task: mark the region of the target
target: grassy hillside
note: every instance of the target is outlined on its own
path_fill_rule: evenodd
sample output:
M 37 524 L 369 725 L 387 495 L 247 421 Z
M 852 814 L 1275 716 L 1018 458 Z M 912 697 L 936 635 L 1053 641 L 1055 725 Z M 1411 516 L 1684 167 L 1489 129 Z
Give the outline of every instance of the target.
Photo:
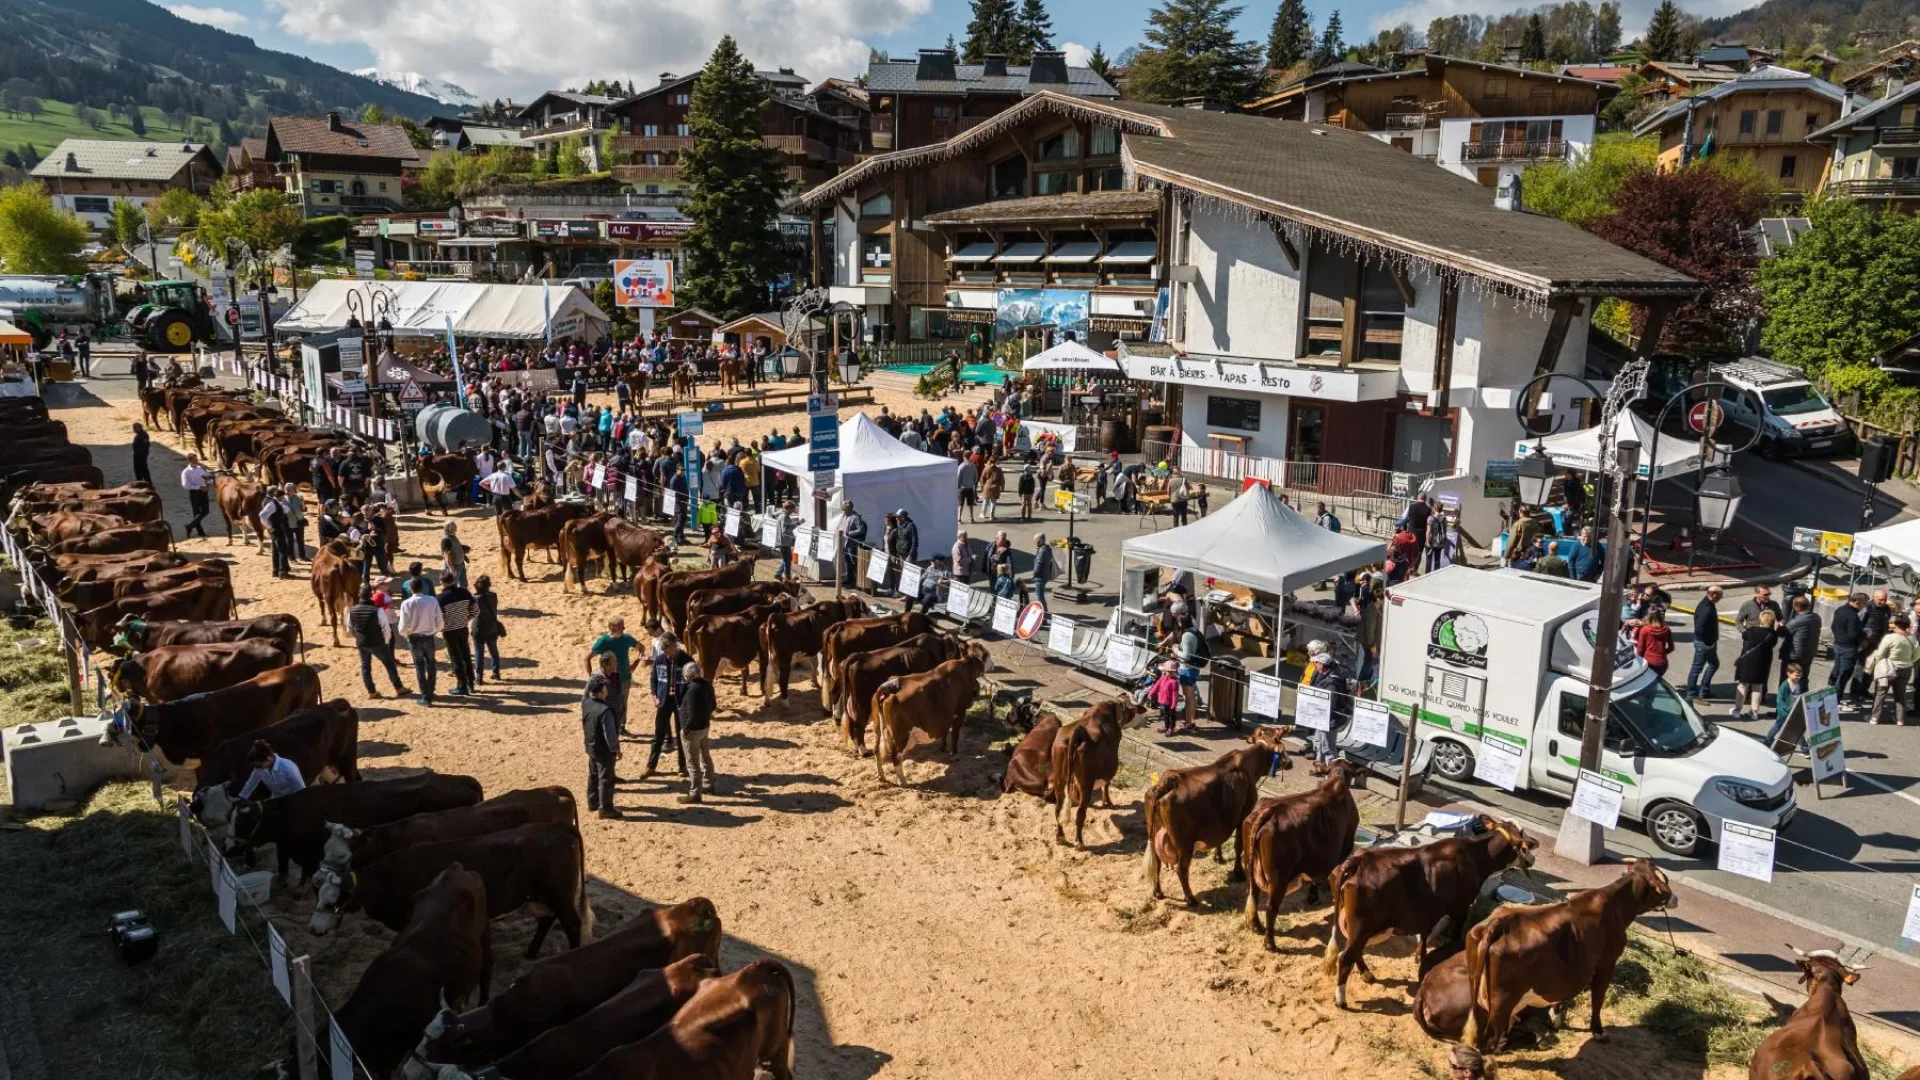
M 60 142 L 68 138 L 173 141 L 187 137 L 187 133 L 173 125 L 159 108 L 145 107 L 142 113 L 147 132 L 145 136 L 136 135 L 122 119 L 102 115 L 104 123 L 97 131 L 75 118 L 73 104 L 49 100 L 43 102 L 44 112 L 31 120 L 23 114 L 12 117 L 0 112 L 0 148 L 12 149 L 29 142 L 43 155 L 49 155 Z

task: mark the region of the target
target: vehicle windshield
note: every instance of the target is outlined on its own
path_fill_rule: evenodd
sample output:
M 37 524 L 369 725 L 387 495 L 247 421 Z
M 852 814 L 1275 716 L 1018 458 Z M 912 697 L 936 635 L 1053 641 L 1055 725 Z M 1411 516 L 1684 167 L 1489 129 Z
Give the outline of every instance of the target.
M 1681 700 L 1664 680 L 1654 679 L 1644 688 L 1631 696 L 1614 698 L 1611 705 L 1615 716 L 1632 729 L 1650 752 L 1662 755 L 1684 755 L 1702 747 L 1712 740 L 1714 732 L 1712 725 L 1701 719 L 1690 706 Z
M 1818 411 L 1830 407 L 1827 401 L 1809 384 L 1799 385 L 1764 391 L 1763 396 L 1767 409 L 1777 415 L 1792 415 Z

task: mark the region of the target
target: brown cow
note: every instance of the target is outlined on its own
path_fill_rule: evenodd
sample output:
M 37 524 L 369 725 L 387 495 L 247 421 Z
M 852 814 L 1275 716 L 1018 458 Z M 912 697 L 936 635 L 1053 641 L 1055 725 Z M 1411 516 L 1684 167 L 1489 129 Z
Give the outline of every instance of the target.
M 1329 880 L 1334 904 L 1324 970 L 1335 978 L 1335 1003 L 1346 1008 L 1345 980 L 1356 968 L 1368 983 L 1375 981 L 1363 958 L 1367 945 L 1380 937 L 1411 934 L 1420 936 L 1419 952 L 1423 958 L 1426 942 L 1442 919 L 1451 919 L 1454 926 L 1467 926 L 1472 903 L 1487 878 L 1510 865 L 1531 868 L 1538 843 L 1515 824 L 1478 815 L 1473 823 L 1478 835 L 1443 839 L 1417 848 L 1371 848 L 1352 855 L 1334 870 Z
M 202 562 L 166 570 L 132 574 L 117 574 L 105 580 L 66 583 L 57 592 L 60 598 L 80 610 L 88 610 L 116 600 L 155 594 L 204 581 L 230 586 L 230 568 L 223 562 Z
M 926 734 L 930 740 L 944 746 L 953 757 L 958 755 L 965 716 L 977 697 L 980 678 L 992 666 L 985 646 L 977 641 L 964 644 L 960 657 L 942 663 L 929 672 L 890 679 L 877 688 L 872 699 L 876 734 L 876 770 L 884 783 L 886 765 L 890 758 L 899 787 L 906 784 L 902 760 L 915 730 Z
M 1226 753 L 1209 765 L 1165 771 L 1145 792 L 1144 819 L 1148 835 L 1146 847 L 1146 875 L 1152 900 L 1164 898 L 1160 883 L 1162 863 L 1174 865 L 1188 907 L 1199 906 L 1189 886 L 1189 866 L 1195 852 L 1211 847 L 1216 862 L 1222 861 L 1226 841 L 1238 838 L 1240 826 L 1259 800 L 1259 783 L 1275 768 L 1292 768 L 1283 739 L 1292 729 L 1287 726 L 1260 726 L 1247 739 L 1248 746 Z M 1238 876 L 1238 857 L 1229 872 L 1230 879 Z
M 237 804 L 224 824 L 204 822 L 226 843 L 230 853 L 272 844 L 278 861 L 278 875 L 285 879 L 290 863 L 297 863 L 309 878 L 322 863 L 324 846 L 333 825 L 363 828 L 422 813 L 476 804 L 484 798 L 480 781 L 466 776 L 429 773 L 388 780 L 365 780 L 349 785 L 310 786 L 290 795 Z
M 46 500 L 28 499 L 24 496 L 16 497 L 13 504 L 35 514 L 48 514 L 60 512 L 77 512 L 114 515 L 133 523 L 161 520 L 164 516 L 164 506 L 159 496 L 151 491 L 109 495 L 103 492 L 87 491 L 78 495 Z
M 705 981 L 721 977 L 718 965 L 704 955 L 687 956 L 663 968 L 641 970 L 630 983 L 576 1019 L 548 1029 L 517 1050 L 496 1060 L 482 1075 L 503 1078 L 572 1077 L 615 1048 L 639 1041 L 664 1026 L 692 999 Z M 473 1080 L 474 1073 L 458 1069 L 444 1069 L 435 1074 L 435 1080 Z
M 718 965 L 722 923 L 711 901 L 698 896 L 671 907 L 656 908 L 628 919 L 608 934 L 591 943 L 544 960 L 518 977 L 511 987 L 479 1009 L 462 1014 L 445 1008 L 427 1025 L 419 1051 L 424 1060 L 475 1065 L 499 1059 L 548 1030 L 585 1014 L 629 983 L 636 971 L 659 968 L 696 956 Z
M 658 629 L 661 625 L 661 611 L 658 600 L 658 585 L 665 577 L 674 572 L 671 550 L 663 548 L 654 551 L 638 568 L 633 578 L 632 585 L 638 604 L 640 620 L 646 625 Z
M 31 483 L 18 490 L 17 498 L 30 502 L 56 502 L 66 500 L 108 499 L 153 494 L 155 489 L 149 484 L 140 480 L 109 488 L 78 483 Z
M 1054 744 L 1061 728 L 1061 722 L 1057 714 L 1049 710 L 1042 710 L 1030 699 L 1023 699 L 1012 706 L 1011 717 L 1016 726 L 1028 728 L 1027 733 L 1012 751 L 1003 781 L 1003 795 L 1019 791 L 1048 801 L 1052 799 L 1052 761 Z
M 1590 1030 L 1596 1038 L 1604 1034 L 1600 1013 L 1619 958 L 1626 945 L 1628 928 L 1639 916 L 1653 909 L 1670 909 L 1678 904 L 1667 876 L 1651 860 L 1630 859 L 1625 873 L 1609 884 L 1579 892 L 1562 903 L 1537 906 L 1510 905 L 1501 908 L 1467 933 L 1465 949 L 1473 1010 L 1461 1041 L 1484 1053 L 1502 1050 L 1516 1010 L 1523 1005 L 1559 1005 L 1585 991 L 1591 994 Z
M 54 544 L 88 535 L 106 529 L 123 528 L 133 523 L 117 515 L 79 511 L 58 511 L 34 515 L 30 519 L 32 533 L 37 543 Z
M 419 1031 L 446 1002 L 466 1003 L 477 988 L 481 1002 L 487 1001 L 492 965 L 491 924 L 486 884 L 483 876 L 454 861 L 438 871 L 412 901 L 397 939 L 368 965 L 354 991 L 333 1018 L 370 1075 L 384 1078 L 400 1066 L 416 1043 Z M 281 1075 L 297 1075 L 291 1058 L 281 1064 Z M 331 1053 L 331 1040 L 319 1039 L 323 1057 Z M 319 1072 L 330 1076 L 331 1060 L 322 1060 Z
M 357 828 L 335 823 L 325 846 L 322 860 L 340 871 L 367 865 L 410 845 L 485 835 L 532 823 L 552 822 L 578 828 L 577 808 L 572 793 L 562 786 L 511 791 L 475 805 L 427 812 L 370 827 Z
M 104 477 L 99 467 L 91 464 L 44 465 L 38 464 L 21 464 L 10 461 L 0 461 L 0 503 L 9 502 L 22 487 L 39 483 L 75 483 L 98 489 L 104 482 Z
M 607 556 L 608 578 L 614 578 L 606 526 L 614 518 L 610 513 L 600 512 L 584 518 L 567 521 L 561 527 L 557 546 L 563 574 L 563 593 L 569 591 L 576 569 L 582 593 L 586 593 L 589 567 L 596 555 Z
M 260 482 L 223 470 L 214 475 L 214 500 L 226 524 L 226 534 L 229 545 L 233 542 L 235 521 L 240 522 L 245 529 L 251 530 L 257 543 L 264 549 L 269 543 L 265 528 L 259 517 L 264 501 L 266 486 Z
M 608 520 L 603 530 L 613 565 L 619 567 L 622 581 L 645 564 L 656 552 L 671 551 L 671 546 L 665 537 L 648 529 L 624 521 L 616 517 Z
M 1808 987 L 1808 998 L 1779 1028 L 1763 1039 L 1750 1062 L 1749 1080 L 1868 1080 L 1869 1070 L 1858 1047 L 1856 1028 L 1842 994 L 1845 986 L 1856 984 L 1865 966 L 1847 966 L 1831 950 L 1802 951 L 1795 947 L 1801 984 Z M 1902 1073 L 1898 1080 L 1920 1080 L 1920 1066 Z
M 176 552 L 137 552 L 112 555 L 51 555 L 42 548 L 28 547 L 24 553 L 40 572 L 43 580 L 55 585 L 70 581 L 83 582 L 149 573 L 189 565 L 189 559 Z
M 116 640 L 111 649 L 141 651 L 171 645 L 190 645 L 251 640 L 269 640 L 279 642 L 291 655 L 304 656 L 303 628 L 297 617 L 287 614 L 271 614 L 240 620 L 204 621 L 148 621 L 126 616 L 116 626 Z
M 573 1080 L 731 1080 L 754 1077 L 757 1067 L 765 1067 L 776 1080 L 792 1080 L 793 1032 L 797 995 L 791 972 L 776 960 L 756 960 L 730 975 L 708 980 L 667 1026 L 644 1039 L 610 1051 Z
M 699 615 L 689 620 L 685 637 L 689 651 L 710 680 L 718 681 L 725 665 L 730 663 L 739 668 L 742 694 L 746 693 L 752 664 L 757 657 L 762 663 L 762 688 L 766 684 L 765 656 L 761 649 L 760 624 L 776 612 L 790 609 L 792 597 L 780 596 L 772 602 L 748 608 L 736 614 L 720 615 Z
M 761 628 L 762 697 L 770 693 L 768 674 L 770 663 L 778 667 L 779 699 L 787 699 L 792 660 L 797 654 L 811 658 L 813 679 L 816 687 L 822 684 L 820 655 L 827 630 L 836 625 L 865 615 L 868 609 L 864 601 L 854 595 L 835 600 L 822 600 L 794 611 L 775 612 L 764 621 Z
M 527 550 L 536 547 L 557 549 L 562 529 L 567 523 L 589 517 L 594 512 L 586 503 L 568 501 L 537 510 L 507 510 L 495 517 L 500 540 L 500 555 L 503 570 L 525 582 L 524 560 Z
M 362 587 L 361 573 L 362 569 L 358 546 L 350 544 L 344 537 L 336 537 L 315 551 L 310 568 L 310 585 L 332 636 L 332 645 L 339 646 L 339 625 L 348 609 L 357 601 Z
M 1129 697 L 1117 697 L 1092 704 L 1072 728 L 1062 730 L 1053 745 L 1051 771 L 1057 843 L 1066 843 L 1062 820 L 1069 801 L 1077 804 L 1075 846 L 1084 848 L 1084 822 L 1097 787 L 1104 807 L 1112 810 L 1110 782 L 1118 770 L 1122 730 L 1144 711 L 1144 706 L 1134 704 Z
M 52 554 L 111 554 L 136 552 L 145 550 L 162 551 L 173 550 L 172 528 L 165 520 L 99 530 L 48 545 L 47 550 Z
M 431 455 L 421 468 L 420 474 L 423 496 L 444 514 L 447 510 L 444 498 L 446 493 L 453 492 L 457 506 L 469 506 L 472 481 L 477 477 L 477 467 L 471 453 L 441 453 Z
M 483 836 L 417 844 L 345 875 L 324 865 L 314 876 L 320 890 L 309 929 L 319 937 L 333 931 L 342 913 L 363 909 L 369 916 L 392 929 L 406 925 L 417 893 L 445 867 L 457 862 L 479 873 L 485 882 L 490 916 L 501 917 L 529 904 L 536 905 L 537 925 L 525 957 L 533 959 L 557 919 L 572 949 L 591 939 L 594 914 L 586 891 L 583 847 L 579 833 L 567 825 L 541 822 Z
M 1257 898 L 1266 893 L 1265 946 L 1274 952 L 1275 919 L 1285 897 L 1296 885 L 1307 884 L 1309 903 L 1315 890 L 1352 854 L 1360 815 L 1351 790 L 1353 780 L 1366 776 L 1366 765 L 1342 759 L 1332 762 L 1327 779 L 1313 789 L 1299 794 L 1261 800 L 1243 824 L 1238 849 L 1248 884 L 1246 916 L 1251 929 L 1262 931 Z
M 802 591 L 799 582 L 791 580 L 764 582 L 750 582 L 736 586 L 698 589 L 686 597 L 684 623 L 689 626 L 700 616 L 736 614 L 783 597 L 798 597 Z
M 687 603 L 692 594 L 702 589 L 738 587 L 752 582 L 755 562 L 751 557 L 718 569 L 673 571 L 661 576 L 655 591 L 656 617 L 662 617 L 676 634 L 683 636 L 687 620 Z
M 359 713 L 344 699 L 333 699 L 312 707 L 297 710 L 278 722 L 233 736 L 215 746 L 196 770 L 196 791 L 230 784 L 235 795 L 253 770 L 248 755 L 254 742 L 265 741 L 278 755 L 294 763 L 309 785 L 360 781 L 357 761 Z M 216 813 L 211 816 L 220 821 L 231 815 Z
M 941 663 L 955 659 L 960 655 L 962 639 L 946 633 L 922 633 L 895 644 L 849 655 L 839 666 L 839 691 L 843 705 L 841 731 L 847 746 L 858 756 L 864 756 L 866 730 L 871 717 L 874 692 L 889 679 L 931 671 Z
M 82 636 L 92 645 L 103 648 L 110 644 L 114 626 L 128 616 L 156 621 L 173 620 L 208 621 L 232 617 L 236 604 L 231 581 L 204 579 L 157 593 L 119 598 L 79 613 L 77 618 Z
M 191 695 L 227 688 L 269 671 L 284 667 L 293 661 L 292 653 L 276 640 L 256 639 L 223 643 L 161 646 L 114 662 L 110 670 L 109 684 L 116 693 L 153 702 L 174 701 Z
M 187 768 L 195 765 L 222 741 L 274 723 L 298 710 L 320 704 L 319 674 L 307 664 L 293 664 L 261 675 L 231 687 L 164 703 L 145 703 L 136 698 L 127 703 L 128 725 L 141 752 L 159 751 L 170 763 Z
M 854 655 L 899 644 L 917 635 L 931 633 L 934 628 L 930 617 L 925 612 L 904 612 L 897 615 L 853 619 L 831 628 L 823 635 L 821 661 L 826 678 L 821 688 L 822 702 L 832 713 L 840 714 L 847 697 L 840 690 L 841 664 Z

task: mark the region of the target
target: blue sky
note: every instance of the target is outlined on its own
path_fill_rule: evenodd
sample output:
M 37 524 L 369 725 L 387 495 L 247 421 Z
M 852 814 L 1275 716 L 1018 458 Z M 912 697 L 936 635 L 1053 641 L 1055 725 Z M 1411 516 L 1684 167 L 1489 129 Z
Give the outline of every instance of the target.
M 901 58 L 963 32 L 970 13 L 967 0 L 704 0 L 546 0 L 532 5 L 519 0 L 197 0 L 163 5 L 183 17 L 246 34 L 268 47 L 302 54 L 342 68 L 414 72 L 490 97 L 510 95 L 523 101 L 539 90 L 600 77 L 631 78 L 643 85 L 665 71 L 683 72 L 699 65 L 722 33 L 734 33 L 758 64 L 792 67 L 809 77 L 850 76 L 863 70 L 869 45 Z M 1111 56 L 1140 41 L 1151 0 L 1050 0 L 1057 43 L 1075 55 L 1099 42 Z M 1362 0 L 1340 7 L 1348 40 L 1361 40 L 1404 19 L 1422 28 L 1436 14 L 1495 13 L 1523 5 L 1495 0 Z M 1263 0 L 1244 9 L 1239 25 L 1244 35 L 1261 42 L 1278 0 Z M 1704 16 L 1748 7 L 1748 0 L 1695 0 L 1683 6 Z M 1642 25 L 1655 0 L 1626 0 L 1628 33 Z M 1332 3 L 1319 0 L 1311 8 L 1317 26 L 1333 8 Z

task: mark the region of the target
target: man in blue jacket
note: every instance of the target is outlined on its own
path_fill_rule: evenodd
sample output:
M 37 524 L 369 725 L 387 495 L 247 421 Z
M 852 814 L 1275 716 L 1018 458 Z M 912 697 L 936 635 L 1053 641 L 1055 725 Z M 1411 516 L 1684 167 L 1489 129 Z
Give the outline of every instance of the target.
M 1711 683 L 1720 665 L 1717 650 L 1720 628 L 1717 605 L 1723 594 L 1722 588 L 1717 584 L 1708 588 L 1704 597 L 1695 606 L 1693 618 L 1693 657 L 1686 680 L 1681 691 L 1683 697 L 1699 701 L 1712 701 Z

